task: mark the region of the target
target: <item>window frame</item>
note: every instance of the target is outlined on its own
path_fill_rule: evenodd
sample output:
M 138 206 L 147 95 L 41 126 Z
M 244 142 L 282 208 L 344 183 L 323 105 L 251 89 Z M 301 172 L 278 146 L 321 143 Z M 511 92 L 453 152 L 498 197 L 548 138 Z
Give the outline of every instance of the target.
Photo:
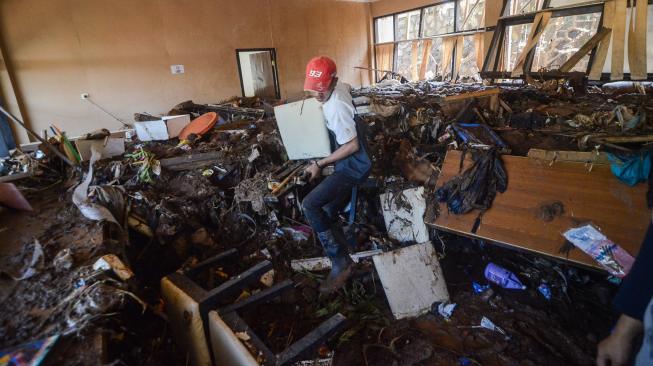
M 425 41 L 429 39 L 442 38 L 453 36 L 465 36 L 494 30 L 496 26 L 487 27 L 483 26 L 478 28 L 461 31 L 456 31 L 457 27 L 460 0 L 445 0 L 419 7 L 379 16 L 373 17 L 372 21 L 373 39 L 372 50 L 373 48 L 374 69 L 377 70 L 376 46 L 387 44 L 394 43 L 393 55 L 392 72 L 396 72 L 397 68 L 397 51 L 400 43 Z M 448 3 L 454 3 L 453 26 L 453 31 L 432 36 L 424 36 L 424 29 L 423 24 L 425 9 Z M 396 34 L 397 16 L 401 14 L 413 12 L 418 10 L 420 11 L 419 18 L 419 22 L 418 37 L 414 39 L 401 40 L 397 40 Z M 388 17 L 393 16 L 393 35 L 394 41 L 390 42 L 377 42 L 377 20 Z M 442 70 L 450 70 L 445 75 L 443 72 L 443 77 L 449 76 L 450 79 L 459 70 L 455 70 L 456 51 L 454 48 L 450 63 L 452 64 Z M 379 72 L 373 71 L 375 75 L 374 79 L 377 83 L 379 80 Z M 502 13 L 505 8 L 505 4 L 506 0 L 504 0 L 503 3 Z M 407 78 L 408 75 L 401 75 Z

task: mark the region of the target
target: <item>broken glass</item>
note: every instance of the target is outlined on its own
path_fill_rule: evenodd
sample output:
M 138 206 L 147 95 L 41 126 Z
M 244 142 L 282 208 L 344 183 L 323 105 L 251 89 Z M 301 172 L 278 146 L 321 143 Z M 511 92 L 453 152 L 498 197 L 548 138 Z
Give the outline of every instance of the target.
M 430 7 L 424 9 L 424 14 L 422 27 L 423 31 L 423 37 L 427 37 L 454 32 L 454 12 L 455 2 L 450 2 Z
M 457 31 L 470 30 L 483 27 L 484 23 L 484 18 L 485 0 L 458 0 L 457 25 Z
M 396 15 L 396 19 L 395 40 L 400 41 L 404 40 L 415 39 L 419 37 L 420 10 L 411 11 L 399 14 Z
M 589 40 L 596 32 L 601 17 L 601 13 L 590 13 L 564 17 L 551 18 L 537 44 L 531 71 L 552 70 L 558 69 L 561 66 Z M 586 71 L 589 60 L 589 54 L 581 59 L 574 67 L 571 71 Z
M 503 50 L 503 67 L 499 67 L 501 71 L 512 71 L 516 63 L 517 59 L 526 45 L 531 27 L 530 23 L 522 24 L 507 26 L 505 32 Z

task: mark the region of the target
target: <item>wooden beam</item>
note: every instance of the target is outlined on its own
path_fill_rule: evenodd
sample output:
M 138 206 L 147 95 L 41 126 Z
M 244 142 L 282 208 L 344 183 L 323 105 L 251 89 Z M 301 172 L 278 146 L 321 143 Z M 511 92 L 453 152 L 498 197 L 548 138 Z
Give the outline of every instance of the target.
M 610 28 L 603 27 L 592 37 L 574 54 L 559 68 L 559 72 L 568 72 L 587 54 L 602 41 L 607 36 L 612 33 Z
M 478 91 L 471 92 L 454 95 L 444 97 L 444 101 L 447 102 L 458 101 L 467 99 L 471 98 L 486 97 L 500 94 L 500 88 L 492 88 L 490 89 L 486 89 Z

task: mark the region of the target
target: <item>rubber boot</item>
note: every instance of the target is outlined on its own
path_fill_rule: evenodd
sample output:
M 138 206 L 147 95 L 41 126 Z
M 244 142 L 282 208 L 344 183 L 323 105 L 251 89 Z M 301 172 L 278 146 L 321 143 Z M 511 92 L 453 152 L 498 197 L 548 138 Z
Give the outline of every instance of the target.
M 356 248 L 356 240 L 354 236 L 353 227 L 349 226 L 346 230 L 338 221 L 331 226 L 331 230 L 335 238 L 337 243 L 346 243 L 346 247 L 348 247 L 353 253 Z
M 338 242 L 331 229 L 324 232 L 316 233 L 328 257 L 331 261 L 331 270 L 327 277 L 326 281 L 320 286 L 320 291 L 324 293 L 332 293 L 341 288 L 352 274 L 352 266 L 353 262 L 347 253 L 346 246 L 345 248 L 346 243 Z

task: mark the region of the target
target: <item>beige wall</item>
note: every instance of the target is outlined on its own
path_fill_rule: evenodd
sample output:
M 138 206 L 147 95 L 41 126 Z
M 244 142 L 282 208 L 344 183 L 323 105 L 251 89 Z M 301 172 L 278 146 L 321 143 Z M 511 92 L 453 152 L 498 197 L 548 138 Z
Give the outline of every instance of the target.
M 177 103 L 189 99 L 199 103 L 215 102 L 241 93 L 235 54 L 235 48 L 276 48 L 282 97 L 298 97 L 301 93 L 305 64 L 311 56 L 321 54 L 333 57 L 337 62 L 341 79 L 356 85 L 368 84 L 370 74 L 352 68 L 356 66 L 369 66 L 370 5 L 366 3 L 342 2 L 323 0 L 67 0 L 3 0 L 0 4 L 0 30 L 6 50 L 6 55 L 14 70 L 16 93 L 24 104 L 23 117 L 39 132 L 53 122 L 73 136 L 101 127 L 119 130 L 120 124 L 79 98 L 81 93 L 88 92 L 92 99 L 127 122 L 131 122 L 134 112 L 164 113 Z M 172 75 L 169 68 L 173 64 L 184 64 L 185 74 Z M 6 90 L 7 80 L 0 80 L 1 90 Z M 16 105 L 6 98 L 12 110 L 17 110 Z M 7 78 L 3 66 L 0 77 Z M 25 136 L 17 136 L 23 142 Z

